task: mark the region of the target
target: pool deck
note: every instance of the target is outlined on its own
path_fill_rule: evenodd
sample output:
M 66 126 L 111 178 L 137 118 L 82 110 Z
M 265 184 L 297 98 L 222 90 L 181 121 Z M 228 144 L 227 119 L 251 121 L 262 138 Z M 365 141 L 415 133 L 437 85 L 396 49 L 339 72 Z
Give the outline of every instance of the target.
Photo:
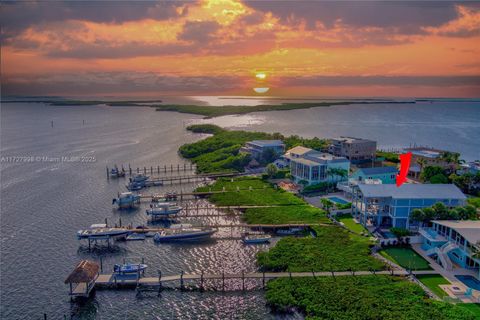
M 468 288 L 464 283 L 458 280 L 455 276 L 459 275 L 463 275 L 472 276 L 478 279 L 478 275 L 476 271 L 456 267 L 451 271 L 446 270 L 442 267 L 434 260 L 428 256 L 427 256 L 425 251 L 421 248 L 421 244 L 413 244 L 412 246 L 413 250 L 423 257 L 424 259 L 428 261 L 432 269 L 445 278 L 452 284 L 448 285 L 441 285 L 440 287 L 452 298 L 457 298 L 466 303 L 480 303 L 480 291 L 474 289 L 472 296 L 465 296 L 465 292 Z M 454 286 L 461 290 L 453 290 Z

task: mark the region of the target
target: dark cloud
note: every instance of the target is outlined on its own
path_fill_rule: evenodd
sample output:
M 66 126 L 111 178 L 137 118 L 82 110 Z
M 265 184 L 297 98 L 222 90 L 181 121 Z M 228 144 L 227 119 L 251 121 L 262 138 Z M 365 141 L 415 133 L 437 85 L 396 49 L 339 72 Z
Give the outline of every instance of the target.
M 438 87 L 461 86 L 480 86 L 480 76 L 309 76 L 307 77 L 292 77 L 280 79 L 281 85 L 286 86 L 371 86 L 429 86 Z
M 177 9 L 192 2 L 180 1 L 126 1 L 122 0 L 118 1 L 62 1 L 2 1 L 0 12 L 0 16 L 2 29 L 2 38 L 6 39 L 14 36 L 20 32 L 31 26 L 36 26 L 57 21 L 76 20 L 86 20 L 95 22 L 112 23 L 119 23 L 148 18 L 159 20 L 163 20 L 176 17 L 187 12 L 178 13 Z
M 458 17 L 454 2 L 444 1 L 323 1 L 301 1 L 246 1 L 247 5 L 255 9 L 265 12 L 271 12 L 285 23 L 297 23 L 303 20 L 310 29 L 314 29 L 316 22 L 320 22 L 330 29 L 338 21 L 353 27 L 369 27 L 390 28 L 400 34 L 419 34 L 424 32 L 421 27 L 438 26 Z
M 213 21 L 187 21 L 184 25 L 181 33 L 179 34 L 178 39 L 181 40 L 196 42 L 201 43 L 207 43 L 214 38 L 214 33 L 221 28 L 219 24 Z
M 93 72 L 91 73 L 48 75 L 40 76 L 29 76 L 24 77 L 20 76 L 4 77 L 2 80 L 2 95 L 34 95 L 57 94 L 70 95 L 121 93 L 155 92 L 160 94 L 165 93 L 186 93 L 211 92 L 224 92 L 227 90 L 237 89 L 241 88 L 241 80 L 236 77 L 219 76 L 217 77 L 201 76 L 191 77 L 168 76 L 152 73 L 128 72 Z

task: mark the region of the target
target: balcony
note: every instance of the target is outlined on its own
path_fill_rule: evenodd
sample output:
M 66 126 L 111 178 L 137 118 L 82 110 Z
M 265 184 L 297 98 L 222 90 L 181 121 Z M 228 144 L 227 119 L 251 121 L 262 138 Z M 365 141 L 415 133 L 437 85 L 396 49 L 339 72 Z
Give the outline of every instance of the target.
M 432 228 L 419 228 L 418 232 L 424 237 L 431 241 L 438 242 L 446 242 L 447 240 L 445 237 L 439 234 Z

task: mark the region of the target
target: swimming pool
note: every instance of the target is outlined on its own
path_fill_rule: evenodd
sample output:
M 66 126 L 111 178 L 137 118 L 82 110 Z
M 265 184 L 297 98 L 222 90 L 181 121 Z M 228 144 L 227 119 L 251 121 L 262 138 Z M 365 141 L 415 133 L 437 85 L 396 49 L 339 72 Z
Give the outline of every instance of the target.
M 467 286 L 473 289 L 478 290 L 480 291 L 480 281 L 474 277 L 469 275 L 463 276 L 465 275 L 456 275 L 455 277 Z
M 349 202 L 343 199 L 338 197 L 332 196 L 333 197 L 328 197 L 328 199 L 334 202 L 341 204 L 348 204 Z

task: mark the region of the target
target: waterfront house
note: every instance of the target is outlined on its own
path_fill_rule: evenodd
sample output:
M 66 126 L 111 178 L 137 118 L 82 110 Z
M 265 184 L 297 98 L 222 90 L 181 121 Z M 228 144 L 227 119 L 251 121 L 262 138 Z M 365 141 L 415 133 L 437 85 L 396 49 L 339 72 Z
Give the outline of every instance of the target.
M 363 163 L 375 160 L 376 155 L 376 151 L 377 145 L 376 141 L 352 137 L 342 137 L 331 139 L 331 144 L 329 147 L 329 152 L 335 156 L 344 157 L 351 161 L 351 163 Z
M 358 187 L 353 189 L 352 209 L 352 213 L 365 227 L 389 227 L 406 228 L 417 227 L 416 222 L 410 220 L 410 214 L 413 209 L 429 207 L 438 202 L 445 204 L 448 208 L 465 205 L 466 197 L 454 184 L 403 184 L 400 188 L 393 184 L 359 184 Z
M 433 220 L 431 228 L 420 228 L 419 232 L 422 238 L 422 243 L 421 248 L 424 250 L 426 255 L 436 259 L 442 267 L 448 270 L 452 270 L 454 265 L 467 269 L 472 269 L 479 273 L 480 263 L 480 257 L 475 255 L 480 249 L 480 221 L 465 220 L 461 221 Z
M 254 140 L 252 141 L 246 142 L 245 146 L 240 149 L 241 152 L 250 153 L 251 157 L 258 160 L 262 160 L 265 153 L 271 150 L 273 154 L 274 159 L 275 158 L 281 155 L 285 152 L 285 144 L 280 140 Z
M 283 157 L 289 165 L 292 177 L 295 182 L 305 181 L 307 185 L 317 184 L 321 182 L 337 182 L 342 180 L 346 180 L 350 168 L 350 164 L 349 160 L 343 157 L 338 157 L 327 153 L 323 153 L 318 151 L 303 147 L 296 147 L 287 151 L 287 152 Z M 338 175 L 340 171 L 345 172 L 345 176 Z
M 393 166 L 386 166 L 384 167 L 360 168 L 353 173 L 350 178 L 359 182 L 364 181 L 368 179 L 373 180 L 380 180 L 382 184 L 394 184 L 396 181 L 396 176 L 398 173 L 398 169 Z
M 454 158 L 460 156 L 456 153 L 427 147 L 415 147 L 411 148 L 407 148 L 403 151 L 412 153 L 411 163 L 408 175 L 414 178 L 419 178 L 420 174 L 423 169 L 428 166 L 437 166 L 442 168 L 446 170 L 454 172 L 457 168 L 457 164 Z
M 460 168 L 457 170 L 457 174 L 461 175 L 466 174 L 471 174 L 475 175 L 479 173 L 480 171 L 480 160 L 476 160 L 471 162 L 460 164 Z

